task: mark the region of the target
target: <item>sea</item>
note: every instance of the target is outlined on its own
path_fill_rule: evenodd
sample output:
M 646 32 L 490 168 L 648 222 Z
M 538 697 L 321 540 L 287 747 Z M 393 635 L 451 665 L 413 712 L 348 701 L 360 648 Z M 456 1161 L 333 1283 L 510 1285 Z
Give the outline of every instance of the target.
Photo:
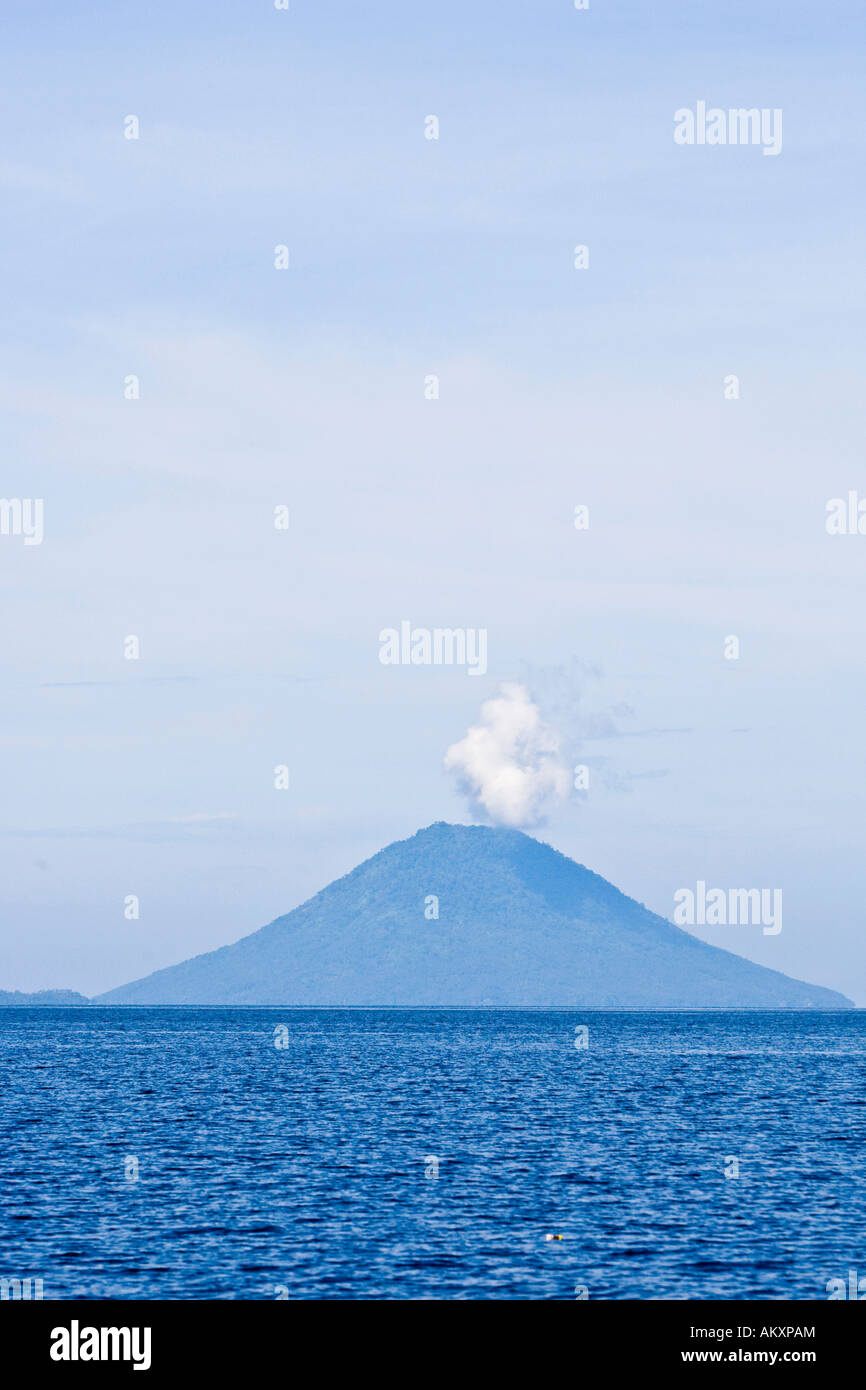
M 825 1300 L 840 1286 L 866 1289 L 866 1012 L 598 1012 L 569 1009 L 223 1008 L 0 1008 L 0 1280 L 40 1280 L 43 1299 L 168 1299 Z

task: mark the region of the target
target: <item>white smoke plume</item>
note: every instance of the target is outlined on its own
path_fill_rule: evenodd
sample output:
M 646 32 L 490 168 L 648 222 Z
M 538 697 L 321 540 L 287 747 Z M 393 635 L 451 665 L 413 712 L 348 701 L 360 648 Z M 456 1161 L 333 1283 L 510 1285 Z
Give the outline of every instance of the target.
M 493 823 L 515 828 L 541 824 L 550 810 L 565 799 L 569 791 L 570 777 L 557 731 L 543 722 L 540 711 L 525 686 L 519 683 L 503 683 L 498 695 L 482 703 L 479 723 L 470 727 L 463 739 L 449 747 L 445 756 L 445 768 L 457 775 L 462 788 L 475 809 Z

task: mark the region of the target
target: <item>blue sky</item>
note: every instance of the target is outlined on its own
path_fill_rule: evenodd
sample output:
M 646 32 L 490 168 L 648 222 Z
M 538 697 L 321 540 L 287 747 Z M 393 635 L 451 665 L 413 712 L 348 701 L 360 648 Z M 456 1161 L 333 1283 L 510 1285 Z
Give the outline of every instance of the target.
M 565 682 L 594 782 L 536 833 L 667 916 L 682 885 L 782 887 L 786 926 L 772 939 L 749 927 L 700 934 L 763 963 L 866 1000 L 862 857 L 865 537 L 825 534 L 826 500 L 866 486 L 862 440 L 863 10 L 853 6 L 566 4 L 316 5 L 295 0 L 287 14 L 261 4 L 25 5 L 4 16 L 1 92 L 3 496 L 45 498 L 45 541 L 37 548 L 0 536 L 3 634 L 0 987 L 103 989 L 242 935 L 296 904 L 384 844 L 436 819 L 471 819 L 441 762 L 503 680 L 525 679 L 542 704 Z M 407 618 L 417 625 L 488 628 L 489 673 L 380 666 L 378 632 Z M 783 109 L 783 151 L 675 146 L 672 113 L 696 103 Z M 126 634 L 141 636 L 141 661 L 122 659 Z M 290 791 L 273 790 L 274 764 L 291 767 Z M 573 530 L 574 505 L 591 506 L 590 531 Z M 572 268 L 576 243 L 590 245 L 590 270 Z M 292 512 L 287 534 L 271 526 L 276 503 Z M 274 270 L 274 245 L 290 246 L 290 270 Z M 728 633 L 741 637 L 739 662 L 721 655 Z M 140 376 L 141 400 L 124 400 L 124 377 Z M 426 374 L 440 376 L 440 400 L 423 399 Z M 740 376 L 740 400 L 723 399 L 726 374 Z M 140 896 L 140 920 L 124 920 L 123 898 Z M 140 117 L 140 140 L 123 139 L 126 115 Z M 423 138 L 428 114 L 440 117 L 439 141 Z

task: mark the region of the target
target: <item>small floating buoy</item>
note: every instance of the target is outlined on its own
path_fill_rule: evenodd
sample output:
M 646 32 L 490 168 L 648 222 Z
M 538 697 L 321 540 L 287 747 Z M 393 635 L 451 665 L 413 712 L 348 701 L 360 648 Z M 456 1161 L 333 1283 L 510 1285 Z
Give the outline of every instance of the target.
M 562 1234 L 557 1234 L 547 1233 L 544 1239 L 548 1242 L 556 1240 L 560 1242 L 564 1238 Z

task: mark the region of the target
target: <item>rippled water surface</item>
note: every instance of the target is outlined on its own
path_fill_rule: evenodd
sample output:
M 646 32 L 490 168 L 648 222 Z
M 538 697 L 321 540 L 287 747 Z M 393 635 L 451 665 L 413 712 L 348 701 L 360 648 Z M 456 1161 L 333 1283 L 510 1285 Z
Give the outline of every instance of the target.
M 863 1120 L 866 1113 L 866 1013 L 574 1013 L 562 1010 L 0 1009 L 0 1276 L 43 1278 L 45 1298 L 573 1298 L 582 1286 L 591 1298 L 827 1298 L 827 1281 L 866 1269 Z M 589 1028 L 588 1049 L 573 1046 L 580 1025 Z

